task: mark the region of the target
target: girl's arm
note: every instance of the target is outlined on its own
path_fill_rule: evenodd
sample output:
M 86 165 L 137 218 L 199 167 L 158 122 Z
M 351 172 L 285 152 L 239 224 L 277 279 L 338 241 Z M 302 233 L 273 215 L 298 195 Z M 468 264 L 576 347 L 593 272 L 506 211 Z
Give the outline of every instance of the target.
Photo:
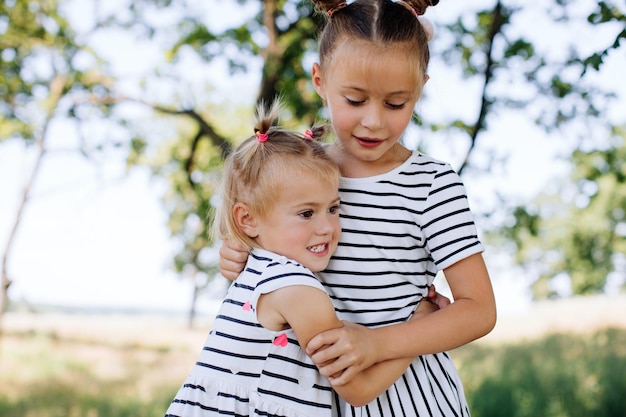
M 324 376 L 340 374 L 334 381 L 335 385 L 343 384 L 374 364 L 392 359 L 436 353 L 453 349 L 468 343 L 487 334 L 493 329 L 496 319 L 495 299 L 488 273 L 481 254 L 473 254 L 443 270 L 455 301 L 445 308 L 404 323 L 372 329 L 361 326 L 344 327 L 319 334 L 313 338 L 307 346 L 307 352 L 318 366 Z
M 287 323 L 293 329 L 303 350 L 315 335 L 330 329 L 338 329 L 343 327 L 342 322 L 337 318 L 331 300 L 324 291 L 311 287 L 300 285 L 295 285 L 282 288 L 261 296 L 258 303 L 257 312 L 260 321 L 264 326 L 273 330 L 280 330 L 279 323 Z M 405 357 L 381 362 L 355 375 L 349 382 L 335 385 L 332 375 L 328 378 L 336 392 L 345 400 L 354 406 L 362 406 L 372 401 L 382 393 L 401 376 L 412 361 L 412 357 Z M 345 323 L 349 327 L 353 324 Z

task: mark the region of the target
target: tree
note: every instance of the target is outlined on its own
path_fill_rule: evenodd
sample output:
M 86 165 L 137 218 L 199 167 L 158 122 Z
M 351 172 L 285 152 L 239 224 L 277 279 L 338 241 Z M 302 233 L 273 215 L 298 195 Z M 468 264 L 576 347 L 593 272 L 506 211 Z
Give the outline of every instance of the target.
M 91 31 L 77 36 L 62 13 L 62 5 L 55 1 L 27 1 L 17 0 L 0 5 L 0 21 L 5 23 L 0 43 L 2 52 L 0 95 L 0 141 L 19 140 L 37 149 L 36 161 L 24 189 L 2 258 L 2 277 L 0 289 L 0 315 L 6 310 L 7 294 L 12 281 L 10 274 L 10 258 L 12 247 L 21 224 L 43 161 L 53 150 L 48 146 L 49 128 L 55 121 L 63 120 L 74 125 L 81 141 L 75 145 L 74 151 L 97 164 L 94 155 L 107 148 L 125 148 L 129 163 L 134 163 L 147 148 L 147 141 L 140 129 L 115 110 L 122 104 L 132 103 L 149 108 L 161 114 L 185 117 L 196 124 L 194 146 L 205 135 L 222 151 L 216 154 L 225 156 L 230 148 L 229 142 L 193 109 L 180 110 L 118 93 L 115 88 L 116 79 L 107 74 L 107 63 L 95 54 L 89 43 L 91 34 L 110 27 L 123 27 L 123 23 L 115 21 L 96 22 Z M 103 138 L 88 134 L 88 125 L 94 121 L 125 128 L 121 134 L 111 133 Z M 183 172 L 191 178 L 194 158 L 185 159 Z
M 464 80 L 481 83 L 480 96 L 475 98 L 479 108 L 474 120 L 455 118 L 431 122 L 416 115 L 415 122 L 425 130 L 443 130 L 458 137 L 459 141 L 467 143 L 466 151 L 457 169 L 462 175 L 468 167 L 488 175 L 491 165 L 479 166 L 471 161 L 481 137 L 488 131 L 490 123 L 505 111 L 526 112 L 533 121 L 548 132 L 561 132 L 562 138 L 569 138 L 563 146 L 570 148 L 574 164 L 583 147 L 594 146 L 587 138 L 596 137 L 578 126 L 585 125 L 595 129 L 610 126 L 613 122 L 607 118 L 615 95 L 593 82 L 585 82 L 595 71 L 601 71 L 604 62 L 626 36 L 623 11 L 615 4 L 609 2 L 587 3 L 589 13 L 581 15 L 577 10 L 580 2 L 556 1 L 552 3 L 525 7 L 508 5 L 505 1 L 497 0 L 492 6 L 470 15 L 464 14 L 446 26 L 448 32 L 438 36 L 449 41 L 440 44 L 433 57 L 441 55 L 450 67 L 461 68 Z M 310 42 L 313 35 L 308 1 L 265 1 L 255 18 L 221 34 L 213 34 L 200 22 L 194 20 L 188 35 L 183 37 L 177 45 L 192 44 L 197 51 L 214 50 L 216 54 L 202 54 L 208 61 L 225 51 L 224 45 L 235 45 L 243 58 L 231 59 L 231 68 L 245 71 L 248 50 L 264 58 L 263 75 L 258 98 L 268 100 L 279 91 L 288 95 L 287 103 L 298 119 L 314 120 L 318 103 L 315 99 L 305 102 L 293 99 L 293 93 L 310 92 L 308 72 L 302 68 L 302 59 L 315 48 Z M 574 45 L 562 45 L 570 51 L 553 59 L 554 52 L 529 39 L 527 32 L 520 31 L 516 23 L 526 11 L 542 7 L 547 16 L 551 16 L 556 30 L 569 30 L 570 25 L 609 26 L 613 28 L 602 38 L 607 40 L 597 50 L 585 55 Z M 601 255 L 590 260 L 590 265 L 614 258 L 615 240 L 610 240 L 601 249 Z M 599 292 L 602 286 L 577 284 L 574 293 Z M 511 229 L 496 224 L 493 233 L 503 232 L 513 243 L 517 239 Z M 257 31 L 266 34 L 264 48 L 254 39 L 260 39 Z M 571 271 L 581 267 L 577 264 L 560 261 Z M 505 204 L 500 209 L 518 211 L 520 207 Z M 610 269 L 597 268 L 595 273 L 604 277 Z M 573 228 L 567 228 L 568 233 L 581 233 Z M 513 230 L 523 231 L 523 222 Z M 428 147 L 429 143 L 424 141 L 417 146 Z M 604 206 L 603 214 L 609 213 L 609 207 Z
M 0 21 L 4 22 L 0 45 L 2 56 L 0 63 L 0 142 L 9 138 L 18 139 L 37 148 L 36 162 L 25 186 L 11 231 L 3 252 L 0 294 L 0 316 L 6 307 L 8 289 L 12 282 L 8 266 L 13 242 L 19 227 L 42 163 L 49 151 L 47 144 L 50 125 L 55 118 L 64 117 L 82 118 L 87 106 L 103 115 L 107 115 L 109 109 L 107 105 L 92 104 L 83 100 L 87 96 L 100 96 L 108 94 L 112 80 L 93 67 L 82 68 L 73 61 L 90 57 L 97 61 L 89 49 L 77 42 L 75 35 L 68 23 L 58 12 L 58 4 L 54 1 L 15 1 L 0 4 Z M 87 156 L 92 145 L 86 141 L 77 148 Z
M 226 57 L 230 69 L 233 73 L 250 71 L 251 63 L 260 59 L 262 63 L 262 75 L 256 101 L 271 103 L 279 94 L 292 116 L 292 120 L 282 119 L 283 124 L 311 126 L 316 119 L 320 101 L 312 89 L 307 93 L 306 83 L 309 77 L 303 66 L 303 59 L 314 47 L 315 21 L 309 18 L 312 10 L 309 1 L 283 1 L 272 0 L 263 2 L 257 13 L 237 26 L 220 33 L 211 32 L 205 21 L 190 13 L 180 24 L 180 38 L 174 45 L 169 53 L 174 63 L 179 59 L 180 52 L 191 47 L 201 59 L 208 63 L 219 57 Z M 213 217 L 211 201 L 215 188 L 219 169 L 227 152 L 223 152 L 218 158 L 214 147 L 225 149 L 214 138 L 199 129 L 190 141 L 187 134 L 182 135 L 168 146 L 169 163 L 154 163 L 155 174 L 167 177 L 171 187 L 166 202 L 170 218 L 169 223 L 172 234 L 180 243 L 180 249 L 174 259 L 175 270 L 193 278 L 195 289 L 189 320 L 190 326 L 194 315 L 194 303 L 199 294 L 213 279 L 218 273 L 216 263 L 209 253 L 214 242 L 209 232 Z M 252 120 L 251 111 L 244 114 L 235 108 L 228 118 L 211 103 L 203 113 L 204 120 Z M 243 130 L 230 127 L 230 138 L 223 143 L 233 143 L 251 133 L 249 129 Z M 240 4 L 246 7 L 255 2 L 247 1 Z
M 509 224 L 503 227 L 504 236 L 514 244 L 517 262 L 537 274 L 538 278 L 533 284 L 532 288 L 536 298 L 551 298 L 561 296 L 554 281 L 564 277 L 569 284 L 569 293 L 581 295 L 595 294 L 603 292 L 612 273 L 620 274 L 623 287 L 626 270 L 618 267 L 626 258 L 626 148 L 626 128 L 620 127 L 612 130 L 610 147 L 588 151 L 578 150 L 574 151 L 570 177 L 551 190 L 547 190 L 528 205 L 518 206 L 513 210 Z
M 158 36 L 158 24 L 147 23 L 145 16 L 151 13 L 164 12 L 163 6 L 172 9 L 178 6 L 175 1 L 147 1 L 129 3 L 130 15 L 102 15 L 89 33 L 83 33 L 80 41 L 60 12 L 64 3 L 19 1 L 4 3 L 1 16 L 7 24 L 3 38 L 3 74 L 7 87 L 2 98 L 2 139 L 10 138 L 37 143 L 40 150 L 38 162 L 49 152 L 45 144 L 47 127 L 53 119 L 74 119 L 78 124 L 95 117 L 125 128 L 123 137 L 105 139 L 109 143 L 89 143 L 88 138 L 76 149 L 88 158 L 93 152 L 108 146 L 127 148 L 129 167 L 140 162 L 150 165 L 155 174 L 167 178 L 171 185 L 171 191 L 166 197 L 172 235 L 181 242 L 180 249 L 174 260 L 175 269 L 195 277 L 206 276 L 203 283 L 198 280 L 200 289 L 214 276 L 216 269 L 202 254 L 212 244 L 208 229 L 211 219 L 210 201 L 215 185 L 215 172 L 230 149 L 231 143 L 210 120 L 216 116 L 215 105 L 203 110 L 196 110 L 193 102 L 180 106 L 125 95 L 116 90 L 114 77 L 104 76 L 108 66 L 89 48 L 89 35 L 114 28 L 152 37 Z M 210 62 L 216 55 L 228 55 L 229 45 L 236 45 L 237 53 L 230 58 L 232 70 L 246 70 L 244 63 L 252 56 L 260 55 L 266 64 L 258 100 L 271 101 L 282 86 L 289 86 L 284 99 L 290 103 L 293 114 L 312 123 L 317 106 L 307 106 L 307 95 L 298 93 L 292 86 L 300 83 L 305 77 L 301 62 L 305 51 L 301 44 L 311 41 L 315 26 L 312 21 L 300 18 L 303 13 L 310 13 L 310 7 L 303 7 L 304 2 L 283 4 L 267 1 L 263 13 L 244 25 L 214 37 L 192 14 L 181 22 L 177 29 L 184 34 L 180 43 L 171 45 L 170 55 L 174 59 L 182 46 L 197 46 L 197 53 Z M 144 105 L 163 115 L 180 118 L 181 134 L 172 145 L 166 144 L 169 159 L 158 162 L 145 158 L 151 147 L 156 149 L 155 138 L 114 111 L 120 104 L 130 102 Z M 8 268 L 11 248 L 38 173 L 40 161 L 35 167 L 24 193 L 3 257 L 3 279 L 2 292 L 4 301 L 11 282 Z M 41 54 L 50 58 L 48 65 L 57 73 L 30 81 L 28 74 Z M 34 108 L 43 101 L 49 104 L 42 122 L 23 118 L 27 108 Z M 253 40 L 254 28 L 262 29 L 265 23 L 266 45 L 261 47 Z M 90 54 L 93 66 L 85 69 L 76 64 L 76 57 L 84 58 Z M 308 100 L 317 97 L 311 93 Z
M 572 47 L 569 57 L 552 68 L 544 78 L 539 76 L 550 67 L 546 56 L 538 60 L 534 52 L 528 55 L 540 64 L 525 73 L 536 87 L 537 95 L 530 98 L 534 103 L 545 101 L 536 117 L 536 123 L 550 132 L 558 132 L 570 140 L 568 158 L 571 165 L 571 176 L 557 187 L 548 187 L 532 201 L 513 205 L 502 199 L 503 213 L 509 213 L 506 222 L 492 230 L 491 237 L 501 234 L 518 264 L 524 267 L 528 274 L 535 277 L 531 288 L 536 299 L 561 296 L 554 283 L 565 281 L 572 294 L 582 295 L 602 293 L 613 273 L 621 274 L 621 287 L 625 288 L 624 271 L 617 266 L 623 263 L 625 241 L 623 207 L 623 159 L 624 153 L 623 118 L 611 119 L 611 106 L 615 97 L 612 91 L 603 91 L 593 84 L 584 83 L 595 73 L 601 71 L 605 62 L 626 37 L 626 17 L 618 7 L 607 2 L 599 2 L 587 17 L 587 21 L 598 31 L 601 25 L 609 26 L 615 35 L 612 41 L 609 36 L 601 49 L 586 56 L 580 54 Z M 571 22 L 567 7 L 563 7 L 558 20 Z M 549 82 L 539 82 L 543 78 Z
M 237 0 L 243 16 L 251 16 L 224 30 L 211 30 L 204 17 L 191 7 L 197 4 L 172 0 L 145 0 L 128 2 L 128 13 L 114 13 L 100 16 L 88 33 L 77 37 L 63 17 L 63 2 L 13 0 L 0 6 L 2 84 L 0 88 L 0 140 L 13 137 L 28 143 L 39 143 L 45 156 L 45 127 L 53 117 L 80 123 L 96 118 L 122 128 L 124 133 L 96 142 L 86 136 L 76 149 L 87 157 L 105 146 L 125 149 L 129 166 L 145 164 L 171 185 L 165 199 L 172 235 L 180 244 L 173 263 L 177 271 L 198 278 L 200 289 L 215 275 L 215 263 L 205 255 L 212 242 L 208 230 L 211 217 L 210 203 L 221 161 L 240 135 L 237 126 L 228 125 L 225 112 L 237 113 L 243 110 L 195 95 L 173 94 L 166 101 L 154 98 L 150 93 L 169 81 L 177 92 L 189 81 L 170 69 L 181 63 L 183 55 L 192 52 L 206 64 L 225 57 L 232 73 L 255 71 L 260 64 L 262 74 L 257 99 L 271 101 L 277 93 L 282 95 L 291 119 L 282 121 L 293 127 L 310 125 L 318 119 L 321 104 L 311 87 L 306 62 L 314 54 L 316 32 L 320 22 L 308 0 Z M 464 175 L 467 171 L 489 176 L 493 158 L 477 158 L 492 151 L 477 145 L 502 113 L 514 111 L 523 113 L 550 132 L 573 132 L 566 144 L 571 156 L 618 150 L 615 142 L 600 149 L 585 136 L 580 126 L 609 127 L 617 123 L 607 118 L 612 101 L 612 93 L 589 81 L 626 37 L 623 8 L 610 2 L 570 1 L 556 0 L 552 3 L 522 7 L 494 0 L 490 7 L 481 6 L 439 27 L 433 47 L 433 57 L 441 56 L 449 68 L 458 68 L 464 84 L 480 85 L 473 96 L 460 96 L 458 100 L 477 104 L 475 116 L 451 115 L 425 120 L 416 114 L 415 123 L 423 131 L 439 131 L 466 146 L 457 168 Z M 112 29 L 124 31 L 161 44 L 171 60 L 140 80 L 133 96 L 120 90 L 106 63 L 93 52 L 88 35 Z M 530 38 L 536 28 L 519 28 L 520 15 L 543 7 L 555 28 L 576 21 L 580 24 L 580 4 L 589 7 L 584 16 L 587 26 L 616 28 L 594 52 L 583 53 L 572 46 L 568 53 L 553 57 L 544 44 Z M 493 218 L 510 214 L 516 223 L 505 224 L 503 235 L 516 250 L 532 229 L 547 227 L 532 204 L 505 204 L 484 214 Z M 177 128 L 166 135 L 142 128 L 136 120 L 128 120 L 115 110 L 121 104 L 136 103 L 149 109 L 151 123 L 158 119 Z M 591 263 L 615 258 L 615 239 L 600 247 L 603 255 L 589 259 Z M 8 266 L 12 237 L 3 256 L 3 292 L 10 283 Z M 37 73 L 35 61 L 47 59 L 50 72 Z M 432 145 L 426 138 L 416 146 L 426 149 Z M 36 111 L 39 103 L 47 103 L 46 112 Z M 606 199 L 596 198 L 596 205 L 608 204 Z M 596 212 L 607 216 L 609 205 Z M 18 214 L 12 236 L 22 220 Z M 172 14 L 178 19 L 155 19 Z M 493 231 L 497 234 L 503 225 L 496 224 Z M 530 237 L 524 248 L 536 243 Z M 29 197 L 27 190 L 23 200 L 25 205 Z

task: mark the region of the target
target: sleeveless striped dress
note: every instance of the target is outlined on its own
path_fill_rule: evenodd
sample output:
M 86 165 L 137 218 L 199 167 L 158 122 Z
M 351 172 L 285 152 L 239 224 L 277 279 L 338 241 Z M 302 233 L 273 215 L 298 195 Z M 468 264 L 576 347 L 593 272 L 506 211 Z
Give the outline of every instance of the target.
M 468 256 L 483 251 L 469 207 L 464 186 L 459 177 L 449 165 L 416 152 L 400 166 L 385 174 L 364 178 L 342 178 L 340 186 L 341 204 L 340 214 L 342 229 L 339 246 L 326 270 L 319 274 L 340 318 L 370 327 L 375 327 L 404 322 L 410 318 L 416 307 L 425 296 L 437 272 Z M 458 372 L 447 352 L 417 357 L 404 374 L 392 387 L 368 405 L 355 409 L 335 394 L 333 409 L 335 416 L 443 416 L 450 417 L 470 416 Z
M 329 417 L 331 413 L 332 391 L 327 380 L 320 375 L 312 361 L 300 347 L 292 329 L 276 332 L 263 328 L 256 318 L 255 306 L 260 295 L 290 285 L 305 285 L 324 290 L 317 278 L 305 267 L 282 256 L 260 249 L 254 249 L 250 255 L 244 271 L 231 286 L 221 306 L 198 360 L 176 395 L 166 413 L 166 417 L 246 416 L 305 417 Z

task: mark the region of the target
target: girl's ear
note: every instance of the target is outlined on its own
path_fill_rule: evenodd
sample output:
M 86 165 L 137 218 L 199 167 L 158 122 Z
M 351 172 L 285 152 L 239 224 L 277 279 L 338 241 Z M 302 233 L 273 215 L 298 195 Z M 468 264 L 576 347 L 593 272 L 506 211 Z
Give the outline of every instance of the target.
M 248 236 L 253 239 L 259 236 L 258 225 L 256 219 L 251 211 L 248 206 L 244 203 L 236 203 L 233 208 L 233 215 L 236 226 L 241 230 Z
M 325 98 L 324 87 L 322 77 L 322 73 L 320 65 L 318 63 L 314 63 L 312 69 L 312 79 L 313 85 L 319 96 L 324 100 Z

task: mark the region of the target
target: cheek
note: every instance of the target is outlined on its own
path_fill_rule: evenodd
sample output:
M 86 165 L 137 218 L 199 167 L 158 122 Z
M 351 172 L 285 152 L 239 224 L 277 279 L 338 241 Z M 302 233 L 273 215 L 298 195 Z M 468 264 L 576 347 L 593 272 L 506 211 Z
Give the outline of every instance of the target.
M 334 232 L 333 234 L 338 237 L 340 235 L 341 231 L 341 226 L 339 217 L 338 217 L 334 220 L 333 224 L 334 228 Z
M 398 130 L 403 131 L 407 128 L 409 123 L 411 120 L 413 114 L 413 110 L 408 111 L 404 112 L 399 112 L 395 115 L 394 120 L 393 126 L 395 126 Z
M 356 119 L 356 115 L 352 108 L 344 104 L 336 104 L 332 107 L 329 107 L 329 111 L 332 122 L 335 127 L 344 128 L 350 128 L 354 124 Z

